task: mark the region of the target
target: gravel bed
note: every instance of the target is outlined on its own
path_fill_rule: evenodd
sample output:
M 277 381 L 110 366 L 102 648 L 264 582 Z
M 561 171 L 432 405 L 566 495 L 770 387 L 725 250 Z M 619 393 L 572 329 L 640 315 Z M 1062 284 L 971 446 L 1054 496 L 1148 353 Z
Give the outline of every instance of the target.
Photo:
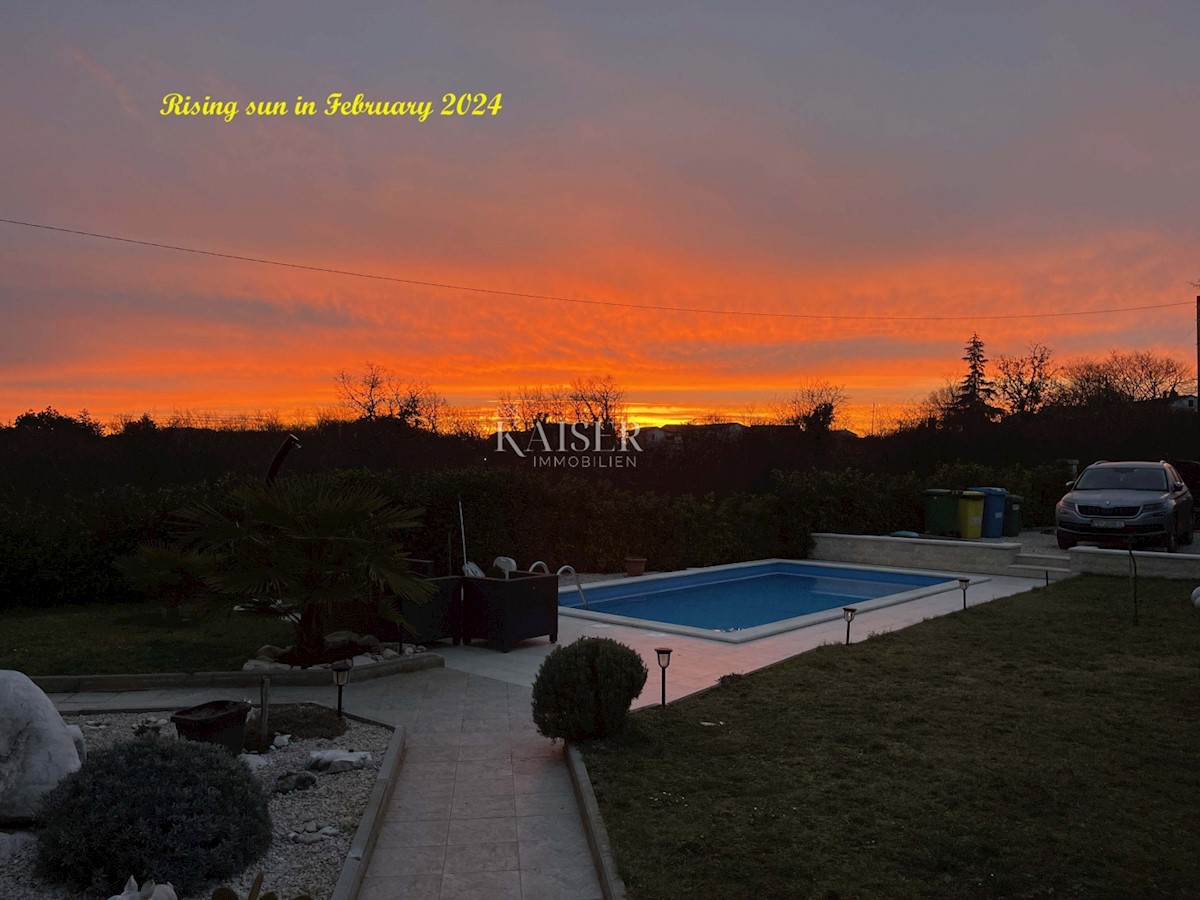
M 305 892 L 317 900 L 327 900 L 331 896 L 392 734 L 387 728 L 349 721 L 347 732 L 336 739 L 307 739 L 261 755 L 267 764 L 258 768 L 257 776 L 267 791 L 274 835 L 268 853 L 229 884 L 244 897 L 259 869 L 265 872 L 264 888 L 287 898 Z M 124 887 L 118 884 L 105 896 L 76 892 L 47 883 L 33 874 L 34 845 L 29 841 L 0 863 L 0 900 L 104 900 Z M 332 775 L 320 773 L 315 787 L 283 794 L 270 794 L 278 774 L 307 770 L 309 751 L 331 749 L 368 751 L 372 758 L 364 768 Z M 64 716 L 65 722 L 82 726 L 89 752 L 132 738 L 138 723 L 168 719 L 171 712 Z M 304 831 L 306 824 L 315 821 L 320 826 L 330 826 L 337 831 L 312 843 L 294 842 L 288 833 Z M 175 737 L 175 727 L 169 723 L 160 729 L 163 736 Z M 210 891 L 179 900 L 209 900 Z M 103 727 L 92 727 L 86 723 L 103 723 Z

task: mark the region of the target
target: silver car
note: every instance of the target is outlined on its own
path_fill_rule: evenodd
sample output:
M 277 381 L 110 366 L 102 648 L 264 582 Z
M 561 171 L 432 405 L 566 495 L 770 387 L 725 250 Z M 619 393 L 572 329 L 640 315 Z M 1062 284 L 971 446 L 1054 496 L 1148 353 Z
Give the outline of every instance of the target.
M 1069 491 L 1056 506 L 1057 541 L 1060 548 L 1069 549 L 1081 541 L 1128 546 L 1135 544 L 1160 544 L 1170 553 L 1179 544 L 1190 544 L 1193 539 L 1193 497 L 1174 467 L 1163 461 L 1097 462 L 1084 470 L 1076 480 L 1067 484 Z

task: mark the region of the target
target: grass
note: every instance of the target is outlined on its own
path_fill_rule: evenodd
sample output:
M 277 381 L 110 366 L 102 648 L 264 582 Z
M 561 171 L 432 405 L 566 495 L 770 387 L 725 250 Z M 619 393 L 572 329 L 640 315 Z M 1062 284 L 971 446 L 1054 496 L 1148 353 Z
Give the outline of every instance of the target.
M 220 610 L 183 623 L 166 621 L 157 607 L 145 604 L 7 609 L 0 612 L 0 669 L 16 669 L 31 675 L 76 675 L 122 673 L 183 672 L 237 670 L 265 644 L 289 645 L 294 631 L 289 624 L 268 617 L 233 615 Z
M 678 703 L 635 713 L 623 738 L 582 745 L 621 872 L 633 900 L 724 898 L 1196 897 L 1200 882 L 1200 855 L 1194 851 L 1200 816 L 1200 614 L 1188 601 L 1192 583 L 1142 579 L 1139 625 L 1133 626 L 1128 579 L 1086 576 L 850 645 L 822 647 Z

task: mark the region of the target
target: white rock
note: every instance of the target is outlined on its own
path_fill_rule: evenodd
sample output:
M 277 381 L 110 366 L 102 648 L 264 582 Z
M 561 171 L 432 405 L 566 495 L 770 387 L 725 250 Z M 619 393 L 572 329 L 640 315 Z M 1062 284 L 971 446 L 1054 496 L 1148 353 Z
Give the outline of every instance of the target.
M 56 708 L 43 691 L 21 672 L 0 669 L 0 822 L 26 822 L 35 818 L 41 798 L 66 775 L 79 769 L 81 761 L 73 739 Z
M 286 664 L 277 662 L 257 659 L 252 659 L 243 664 L 242 671 L 272 672 L 283 671 L 290 671 L 292 667 Z
M 291 741 L 291 734 L 279 734 L 275 736 L 271 746 L 275 749 L 281 749 L 287 747 Z
M 297 840 L 299 843 L 310 844 L 315 843 L 324 839 L 323 835 L 312 833 L 305 833 L 298 836 Z
M 401 655 L 397 652 L 389 648 L 385 648 L 381 653 L 381 657 L 385 660 L 398 658 Z
M 329 774 L 335 774 L 356 769 L 363 768 L 371 759 L 371 754 L 364 751 L 355 752 L 332 749 L 334 750 L 314 751 L 310 752 L 309 768 L 327 772 Z
M 112 896 L 108 900 L 178 900 L 177 894 L 170 883 L 158 885 L 151 879 L 147 880 L 140 889 L 134 877 L 130 876 L 121 894 Z
M 360 654 L 353 657 L 352 662 L 354 666 L 359 666 L 369 665 L 375 661 L 369 656 L 365 654 Z
M 259 755 L 253 754 L 241 754 L 238 759 L 252 772 L 256 772 L 268 765 L 268 760 Z
M 86 743 L 84 735 L 81 727 L 77 725 L 67 725 L 66 727 L 68 732 L 71 736 L 81 763 L 86 761 L 87 756 Z
M 336 836 L 339 832 L 336 827 L 327 825 L 327 826 L 322 827 L 319 831 L 320 834 L 328 836 Z

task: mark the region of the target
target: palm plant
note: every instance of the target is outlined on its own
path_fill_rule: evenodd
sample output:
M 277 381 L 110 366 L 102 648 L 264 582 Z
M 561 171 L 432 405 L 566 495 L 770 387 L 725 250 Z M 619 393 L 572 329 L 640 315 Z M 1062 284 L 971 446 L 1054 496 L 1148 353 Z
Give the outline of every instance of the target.
M 289 603 L 296 612 L 291 619 L 296 628 L 294 660 L 303 664 L 321 660 L 324 652 L 323 637 L 337 610 L 351 603 L 367 604 L 381 617 L 403 624 L 392 599 L 397 596 L 420 602 L 432 595 L 432 588 L 409 571 L 398 540 L 406 532 L 418 527 L 423 510 L 401 508 L 376 488 L 343 484 L 327 476 L 316 475 L 277 480 L 269 485 L 254 481 L 234 490 L 225 509 L 206 504 L 192 507 L 182 513 L 184 544 L 214 555 L 214 563 L 204 577 L 210 588 L 220 594 L 254 598 L 266 596 Z
M 157 540 L 142 542 L 133 554 L 122 556 L 114 560 L 114 564 L 129 585 L 142 592 L 152 600 L 162 604 L 164 617 L 176 614 L 184 603 L 200 595 L 205 589 L 204 573 L 209 562 L 199 550 Z

